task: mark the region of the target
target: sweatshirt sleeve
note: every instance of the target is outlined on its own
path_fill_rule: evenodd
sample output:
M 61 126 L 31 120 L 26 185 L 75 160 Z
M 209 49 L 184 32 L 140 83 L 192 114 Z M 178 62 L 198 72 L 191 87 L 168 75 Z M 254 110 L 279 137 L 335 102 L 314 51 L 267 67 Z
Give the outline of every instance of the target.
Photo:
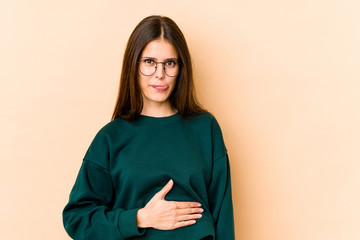
M 226 148 L 223 139 L 220 127 L 216 121 L 214 121 L 212 129 L 213 139 L 213 155 L 214 156 L 211 179 L 208 192 L 209 198 L 210 210 L 214 220 L 216 237 L 217 240 L 235 240 L 233 209 L 231 187 L 231 180 L 229 160 Z
M 136 236 L 140 236 L 144 234 L 144 230 L 140 231 L 137 227 L 136 220 L 137 209 L 126 210 L 124 209 L 110 209 L 113 194 L 111 178 L 108 170 L 90 161 L 84 160 L 78 175 L 74 186 L 71 192 L 69 201 L 63 212 L 63 220 L 64 226 L 70 237 L 76 240 L 94 240 L 127 239 Z
M 77 177 L 76 181 L 70 194 L 69 201 L 63 211 L 63 222 L 65 229 L 71 238 L 78 240 L 111 240 L 115 239 L 124 240 L 132 237 L 144 235 L 145 229 L 137 229 L 136 216 L 138 209 L 130 209 L 112 208 L 114 196 L 113 184 L 108 165 L 109 152 L 110 146 L 105 134 L 98 134 L 93 141 L 88 150 L 83 161 Z
M 231 187 L 231 180 L 229 162 L 227 153 L 225 155 L 215 160 L 213 167 L 212 180 L 209 189 L 209 194 L 210 210 L 214 219 L 216 236 L 217 240 L 235 240 L 234 229 L 234 221 L 232 200 Z

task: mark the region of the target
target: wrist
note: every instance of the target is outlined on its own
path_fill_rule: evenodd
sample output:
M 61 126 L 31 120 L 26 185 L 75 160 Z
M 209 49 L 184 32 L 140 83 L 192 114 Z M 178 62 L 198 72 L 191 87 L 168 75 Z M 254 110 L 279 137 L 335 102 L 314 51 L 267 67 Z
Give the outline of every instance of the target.
M 148 221 L 148 215 L 146 209 L 142 208 L 140 208 L 137 212 L 136 221 L 138 229 L 139 228 L 149 228 L 150 226 L 149 222 Z

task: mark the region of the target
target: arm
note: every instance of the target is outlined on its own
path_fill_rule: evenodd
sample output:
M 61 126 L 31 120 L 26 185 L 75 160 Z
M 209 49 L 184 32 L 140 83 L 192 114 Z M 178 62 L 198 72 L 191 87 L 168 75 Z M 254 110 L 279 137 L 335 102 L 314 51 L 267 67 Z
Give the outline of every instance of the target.
M 209 191 L 209 199 L 211 212 L 214 220 L 216 232 L 216 239 L 221 240 L 235 240 L 234 225 L 234 221 L 232 200 L 231 187 L 231 182 L 230 169 L 229 162 L 227 154 L 224 155 L 216 159 L 213 164 L 212 180 L 210 184 Z
M 131 237 L 144 235 L 145 231 L 137 229 L 136 220 L 136 214 L 138 209 L 125 210 L 125 209 L 110 209 L 113 194 L 114 196 L 111 178 L 108 169 L 89 161 L 84 160 L 71 193 L 69 201 L 63 212 L 63 220 L 64 226 L 70 237 L 77 240 L 87 239 L 86 240 L 94 239 L 92 240 L 100 239 L 104 240 L 111 239 L 119 239 L 123 240 Z

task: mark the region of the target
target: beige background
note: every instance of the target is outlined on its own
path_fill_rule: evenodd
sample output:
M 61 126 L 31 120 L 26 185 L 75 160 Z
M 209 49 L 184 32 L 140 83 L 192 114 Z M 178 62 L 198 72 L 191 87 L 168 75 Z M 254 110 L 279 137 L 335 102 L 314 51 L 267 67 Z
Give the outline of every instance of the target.
M 216 116 L 222 127 L 231 161 L 237 240 L 360 240 L 360 145 L 360 95 L 360 27 L 359 0 L 319 0 L 187 1 L 96 1 L 0 0 L 0 71 L 1 87 L 0 104 L 1 110 L 0 167 L 0 239 L 69 239 L 62 227 L 61 211 L 66 203 L 84 154 L 96 132 L 110 120 L 117 92 L 122 56 L 126 42 L 135 25 L 143 18 L 152 14 L 162 14 L 172 17 L 183 30 L 192 53 L 199 96 L 205 106 Z

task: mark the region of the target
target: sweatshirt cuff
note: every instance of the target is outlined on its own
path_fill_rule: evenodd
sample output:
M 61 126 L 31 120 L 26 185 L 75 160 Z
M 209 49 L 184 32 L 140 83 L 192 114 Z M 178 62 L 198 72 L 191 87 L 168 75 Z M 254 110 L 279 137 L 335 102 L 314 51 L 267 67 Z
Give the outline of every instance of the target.
M 145 229 L 139 229 L 136 222 L 137 212 L 140 209 L 130 209 L 132 210 L 127 210 L 120 212 L 119 217 L 119 227 L 120 233 L 125 239 L 137 236 L 141 236 L 145 234 Z

